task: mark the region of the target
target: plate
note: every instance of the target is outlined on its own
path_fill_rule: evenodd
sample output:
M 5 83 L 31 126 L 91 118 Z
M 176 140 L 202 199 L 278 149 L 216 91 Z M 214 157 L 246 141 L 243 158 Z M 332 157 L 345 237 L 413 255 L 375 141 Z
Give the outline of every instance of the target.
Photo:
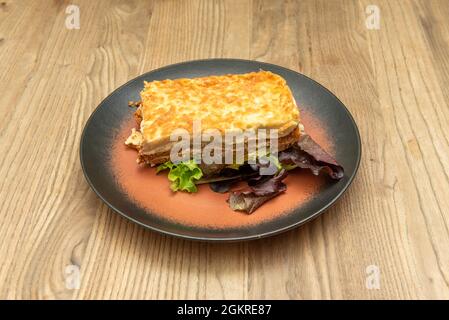
M 361 159 L 361 144 L 359 132 L 354 119 L 341 101 L 327 89 L 315 81 L 297 72 L 276 65 L 254 61 L 234 59 L 211 59 L 185 62 L 167 66 L 144 74 L 122 85 L 101 102 L 87 121 L 80 141 L 80 159 L 83 171 L 88 183 L 97 195 L 114 211 L 142 226 L 165 234 L 193 240 L 216 241 L 235 241 L 255 239 L 273 235 L 296 227 L 318 216 L 338 200 L 354 179 Z M 287 82 L 292 91 L 301 112 L 301 118 L 307 132 L 329 152 L 345 168 L 345 176 L 336 182 L 322 176 L 317 177 L 308 172 L 297 170 L 286 178 L 287 191 L 263 205 L 251 215 L 230 210 L 226 202 L 226 195 L 214 193 L 205 185 L 201 186 L 197 194 L 171 193 L 166 174 L 156 174 L 153 168 L 142 168 L 135 163 L 136 151 L 126 147 L 123 143 L 135 123 L 133 119 L 134 108 L 128 107 L 128 102 L 140 100 L 139 93 L 143 87 L 143 81 L 196 77 L 213 75 L 247 73 L 262 69 L 281 75 Z

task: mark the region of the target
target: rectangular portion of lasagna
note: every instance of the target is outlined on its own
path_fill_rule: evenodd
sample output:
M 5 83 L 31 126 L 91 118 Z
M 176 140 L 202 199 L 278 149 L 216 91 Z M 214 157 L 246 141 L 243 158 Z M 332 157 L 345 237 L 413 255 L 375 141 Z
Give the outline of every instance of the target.
M 299 138 L 300 132 L 299 128 L 300 122 L 299 112 L 291 92 L 284 79 L 278 75 L 265 71 L 245 74 L 214 76 L 190 79 L 181 79 L 146 82 L 144 89 L 141 93 L 141 104 L 136 113 L 137 117 L 140 122 L 140 130 L 135 132 L 126 143 L 139 149 L 139 161 L 152 165 L 163 163 L 168 160 L 171 148 L 175 142 L 170 141 L 170 136 L 176 129 L 183 129 L 192 134 L 194 121 L 200 121 L 202 130 L 216 129 L 223 133 L 237 129 L 243 130 L 278 129 L 279 148 L 286 149 Z
M 287 171 L 298 167 L 312 169 L 316 174 L 325 167 L 331 177 L 340 178 L 343 174 L 340 166 L 318 146 L 305 134 L 300 121 L 300 114 L 291 91 L 283 77 L 267 71 L 261 71 L 244 74 L 233 74 L 187 79 L 181 79 L 144 82 L 144 88 L 141 93 L 141 100 L 135 113 L 138 124 L 125 143 L 138 150 L 138 163 L 154 166 L 158 165 L 158 171 L 168 170 L 172 190 L 195 192 L 198 183 L 210 183 L 213 190 L 219 192 L 228 192 L 236 181 L 249 180 L 248 191 L 231 191 L 229 202 L 233 209 L 251 213 L 264 202 L 285 190 L 285 186 L 282 182 Z M 224 157 L 230 144 L 220 142 L 220 150 L 214 149 L 215 154 L 221 151 L 222 157 L 215 157 L 215 162 L 195 160 L 194 153 L 203 151 L 211 141 L 203 141 L 200 136 L 209 131 L 219 132 L 223 137 L 227 134 L 235 132 L 259 132 L 263 128 L 267 133 L 276 132 L 275 140 L 262 135 L 245 135 L 242 141 L 233 140 L 231 147 L 235 153 L 243 151 L 243 161 L 228 162 Z M 171 137 L 175 131 L 185 133 L 190 137 L 189 146 L 189 157 L 181 162 L 173 162 L 173 149 L 178 142 Z M 274 164 L 276 170 L 266 177 L 261 175 L 262 169 Z M 249 147 L 264 143 L 266 152 L 262 155 Z M 306 140 L 308 144 L 309 153 L 305 152 L 300 146 Z M 319 147 L 320 159 L 316 159 L 313 154 Z M 269 152 L 276 141 L 276 154 Z M 199 131 L 194 130 L 197 124 L 201 125 Z M 263 156 L 267 161 L 259 161 Z

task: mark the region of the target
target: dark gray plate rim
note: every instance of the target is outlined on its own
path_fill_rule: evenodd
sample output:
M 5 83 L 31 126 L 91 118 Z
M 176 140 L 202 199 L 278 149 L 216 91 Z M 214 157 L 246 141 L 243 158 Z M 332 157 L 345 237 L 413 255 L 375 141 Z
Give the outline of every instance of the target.
M 357 173 L 361 161 L 362 147 L 360 134 L 356 123 L 352 115 L 347 108 L 336 95 L 318 82 L 307 76 L 296 71 L 274 64 L 253 60 L 229 58 L 212 58 L 210 59 L 203 59 L 186 61 L 164 66 L 147 72 L 128 81 L 117 88 L 105 98 L 102 101 L 94 110 L 87 120 L 82 133 L 80 141 L 80 149 L 79 153 L 82 170 L 88 184 L 99 198 L 110 208 L 117 213 L 135 223 L 143 227 L 159 233 L 183 239 L 210 242 L 233 242 L 259 239 L 276 235 L 300 226 L 314 219 L 330 208 L 347 190 L 353 181 Z M 184 65 L 193 63 L 210 62 L 228 62 L 255 63 L 269 67 L 274 67 L 289 72 L 294 72 L 297 76 L 306 78 L 322 89 L 339 102 L 355 130 L 357 144 L 356 163 L 355 167 L 348 178 L 346 183 L 334 198 L 306 218 L 281 228 L 255 235 L 226 237 L 210 237 L 192 236 L 161 229 L 154 226 L 143 223 L 117 208 L 104 197 L 100 191 L 91 180 L 86 170 L 86 165 L 84 161 L 83 146 L 87 129 L 90 123 L 96 114 L 108 99 L 115 95 L 118 91 L 132 83 L 135 79 L 149 74 Z

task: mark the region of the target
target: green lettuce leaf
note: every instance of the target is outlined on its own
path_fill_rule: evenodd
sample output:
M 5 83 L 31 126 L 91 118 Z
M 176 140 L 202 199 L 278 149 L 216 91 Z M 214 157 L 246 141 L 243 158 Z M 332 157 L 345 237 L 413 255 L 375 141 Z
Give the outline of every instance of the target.
M 158 172 L 168 169 L 172 170 L 170 169 L 172 169 L 174 165 L 171 161 L 168 161 L 160 165 L 156 168 L 156 173 L 160 173 Z
M 197 192 L 197 188 L 195 182 L 200 179 L 203 175 L 202 171 L 198 166 L 193 160 L 188 160 L 190 161 L 175 164 L 170 161 L 165 162 L 157 167 L 157 173 L 161 171 L 169 169 L 168 178 L 171 182 L 170 188 L 174 191 L 178 191 Z

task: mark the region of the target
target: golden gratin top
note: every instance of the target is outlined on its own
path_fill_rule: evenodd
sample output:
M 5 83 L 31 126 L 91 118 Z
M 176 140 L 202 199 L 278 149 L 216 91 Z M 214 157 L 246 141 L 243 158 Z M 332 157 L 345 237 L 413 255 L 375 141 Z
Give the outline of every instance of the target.
M 224 133 L 228 130 L 239 129 L 244 130 L 249 129 L 278 128 L 280 137 L 283 132 L 288 133 L 300 123 L 299 111 L 291 92 L 285 80 L 280 76 L 267 71 L 260 71 L 244 74 L 234 74 L 187 79 L 187 78 L 172 80 L 146 82 L 141 94 L 141 112 L 142 116 L 141 131 L 143 138 L 143 144 L 159 144 L 168 139 L 173 131 L 178 128 L 184 129 L 191 133 L 193 120 L 201 120 L 201 127 L 203 131 L 209 129 L 217 129 Z

